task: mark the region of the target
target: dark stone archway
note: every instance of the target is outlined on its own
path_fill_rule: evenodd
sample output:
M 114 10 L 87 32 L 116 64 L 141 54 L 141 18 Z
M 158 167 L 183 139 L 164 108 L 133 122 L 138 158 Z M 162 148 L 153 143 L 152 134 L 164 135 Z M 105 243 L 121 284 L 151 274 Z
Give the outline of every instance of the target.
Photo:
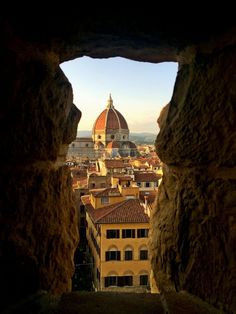
M 160 191 L 156 210 L 153 215 L 152 232 L 152 264 L 158 285 L 162 291 L 169 289 L 186 290 L 220 307 L 233 311 L 235 307 L 236 258 L 235 254 L 236 222 L 235 206 L 236 202 L 236 156 L 235 66 L 236 32 L 232 24 L 219 25 L 217 15 L 213 21 L 203 20 L 200 27 L 192 17 L 187 24 L 179 16 L 168 23 L 163 19 L 151 19 L 145 23 L 137 16 L 129 19 L 124 15 L 119 17 L 85 16 L 70 17 L 50 16 L 42 21 L 36 18 L 29 19 L 4 17 L 4 49 L 2 70 L 3 84 L 0 131 L 2 159 L 1 168 L 1 213 L 0 217 L 1 235 L 0 265 L 1 271 L 1 287 L 3 299 L 7 302 L 15 297 L 22 297 L 41 289 L 57 294 L 70 290 L 70 280 L 73 270 L 73 255 L 78 239 L 76 216 L 70 186 L 70 176 L 63 164 L 67 144 L 75 137 L 77 124 L 81 114 L 73 105 L 71 85 L 58 66 L 61 62 L 82 56 L 101 57 L 121 56 L 135 60 L 154 62 L 178 61 L 180 66 L 172 99 L 161 121 L 161 130 L 156 142 L 159 155 L 167 166 Z

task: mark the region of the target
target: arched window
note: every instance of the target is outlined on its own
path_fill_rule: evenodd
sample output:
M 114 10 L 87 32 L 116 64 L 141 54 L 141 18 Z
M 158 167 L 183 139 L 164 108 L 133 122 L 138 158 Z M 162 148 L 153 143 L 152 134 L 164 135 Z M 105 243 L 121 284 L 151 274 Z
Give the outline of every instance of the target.
M 123 275 L 124 276 L 133 276 L 134 275 L 133 271 L 129 270 L 128 270 L 124 272 Z
M 118 280 L 118 286 L 132 286 L 133 284 L 133 275 L 134 275 L 132 271 L 128 270 L 124 272 L 123 276 L 119 277 Z
M 118 274 L 116 272 L 112 271 L 113 272 L 109 272 L 108 274 L 109 275 L 105 277 L 105 287 L 113 286 L 117 286 L 118 282 Z
M 148 260 L 148 251 L 147 246 L 141 246 L 139 249 L 139 259 L 142 260 Z
M 120 260 L 120 251 L 118 251 L 117 247 L 113 246 L 109 248 L 108 251 L 105 252 L 105 260 L 107 261 Z
M 131 246 L 127 246 L 124 251 L 124 260 L 133 260 L 133 248 Z
M 143 270 L 139 272 L 139 282 L 140 286 L 148 286 L 149 282 L 149 275 L 148 271 L 144 270 Z

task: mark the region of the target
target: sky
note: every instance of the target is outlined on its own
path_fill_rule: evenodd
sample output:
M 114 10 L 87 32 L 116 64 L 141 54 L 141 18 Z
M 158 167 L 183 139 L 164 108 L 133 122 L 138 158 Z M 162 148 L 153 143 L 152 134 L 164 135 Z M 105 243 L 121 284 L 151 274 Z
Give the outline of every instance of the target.
M 74 100 L 74 104 L 82 111 L 82 116 L 78 126 L 78 131 L 83 130 L 91 130 L 96 119 L 99 115 L 106 107 L 110 92 L 112 97 L 114 107 L 123 115 L 127 122 L 130 132 L 145 132 L 158 133 L 159 129 L 156 121 L 162 108 L 171 100 L 178 67 L 178 63 L 168 62 L 156 64 L 145 62 L 138 62 L 119 57 L 103 59 L 95 59 L 88 57 L 83 57 L 71 61 L 62 63 L 61 68 L 72 85 Z

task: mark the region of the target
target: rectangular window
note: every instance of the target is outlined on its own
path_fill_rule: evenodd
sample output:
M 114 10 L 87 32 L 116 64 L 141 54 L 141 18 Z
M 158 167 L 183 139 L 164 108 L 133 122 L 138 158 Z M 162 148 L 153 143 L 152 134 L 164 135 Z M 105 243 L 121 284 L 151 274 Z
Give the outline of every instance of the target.
M 148 284 L 148 275 L 140 275 L 140 287 L 142 285 L 147 286 Z
M 117 276 L 108 276 L 110 277 L 105 277 L 105 287 L 113 286 L 117 286 Z
M 104 196 L 102 197 L 101 198 L 101 204 L 108 204 L 109 202 L 109 197 L 108 196 Z
M 84 205 L 80 205 L 80 212 L 83 213 L 85 212 L 85 206 Z
M 133 277 L 131 276 L 108 276 L 110 277 L 105 277 L 105 287 L 113 286 L 117 286 L 121 287 L 126 286 L 132 286 L 133 284 Z
M 146 182 L 145 186 L 148 187 L 150 187 L 150 182 Z
M 107 230 L 106 233 L 106 238 L 108 239 L 119 238 L 120 236 L 120 230 L 118 229 L 110 229 L 112 230 Z
M 106 251 L 105 256 L 106 254 L 105 258 L 106 256 L 106 261 L 119 260 L 120 260 L 120 251 Z
M 126 286 L 132 286 L 133 284 L 133 277 L 131 276 L 119 276 L 118 279 L 118 283 L 117 285 L 121 287 Z
M 137 232 L 137 237 L 140 238 L 148 237 L 148 234 L 149 230 L 147 229 L 138 229 Z
M 125 260 L 132 260 L 133 258 L 133 252 L 131 250 L 127 250 L 126 252 L 125 250 Z
M 135 229 L 123 229 L 122 232 L 122 238 L 135 238 Z
M 147 260 L 148 258 L 148 251 L 146 250 L 140 250 L 140 260 Z

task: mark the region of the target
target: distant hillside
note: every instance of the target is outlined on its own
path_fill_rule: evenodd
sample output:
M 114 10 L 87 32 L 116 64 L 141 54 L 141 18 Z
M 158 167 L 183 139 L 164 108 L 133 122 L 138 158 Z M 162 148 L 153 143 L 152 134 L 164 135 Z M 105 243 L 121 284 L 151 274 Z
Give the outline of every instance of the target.
M 142 133 L 130 133 L 130 141 L 132 141 L 137 144 L 154 144 L 157 134 L 149 133 L 146 132 Z
M 157 134 L 150 133 L 146 132 L 142 133 L 130 133 L 130 141 L 132 141 L 137 144 L 154 144 Z M 87 130 L 81 130 L 77 132 L 77 136 L 80 137 L 91 137 L 91 131 Z
M 87 130 L 80 130 L 78 131 L 77 132 L 77 137 L 91 137 L 92 136 L 91 131 Z

